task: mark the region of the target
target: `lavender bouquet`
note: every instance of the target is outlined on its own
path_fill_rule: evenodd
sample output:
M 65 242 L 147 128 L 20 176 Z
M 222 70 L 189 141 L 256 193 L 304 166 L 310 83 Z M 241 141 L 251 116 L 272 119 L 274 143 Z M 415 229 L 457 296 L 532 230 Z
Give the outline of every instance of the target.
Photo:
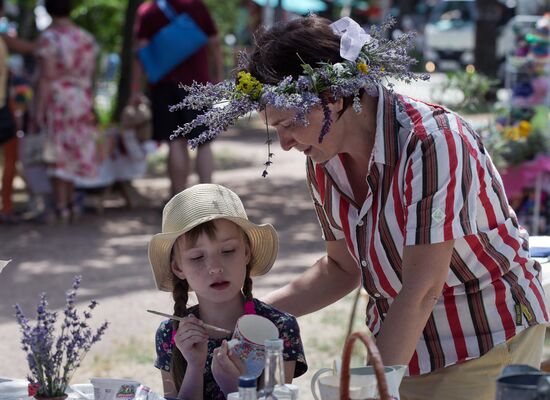
M 94 332 L 87 322 L 92 316 L 92 311 L 98 304 L 94 299 L 80 315 L 76 310 L 75 305 L 76 294 L 81 282 L 81 276 L 75 276 L 71 290 L 66 292 L 66 304 L 63 311 L 64 317 L 60 327 L 61 331 L 59 336 L 55 335 L 57 317 L 57 313 L 49 311 L 45 293 L 41 295 L 37 308 L 37 319 L 36 324 L 32 326 L 29 319 L 24 315 L 19 304 L 15 304 L 16 318 L 22 333 L 22 349 L 26 352 L 30 373 L 28 377 L 29 383 L 29 395 L 44 398 L 64 396 L 67 387 L 74 373 L 93 344 L 99 341 L 108 326 L 106 321 Z

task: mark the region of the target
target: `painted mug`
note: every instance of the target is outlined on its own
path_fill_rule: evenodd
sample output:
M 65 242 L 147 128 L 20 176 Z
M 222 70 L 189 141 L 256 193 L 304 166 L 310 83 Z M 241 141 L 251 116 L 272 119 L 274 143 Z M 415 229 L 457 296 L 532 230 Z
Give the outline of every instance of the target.
M 264 344 L 265 340 L 274 339 L 279 338 L 279 331 L 273 322 L 266 318 L 255 314 L 246 314 L 238 319 L 232 338 L 229 342 L 230 346 L 237 355 L 245 362 L 248 375 L 260 376 L 263 370 L 265 361 L 265 348 Z

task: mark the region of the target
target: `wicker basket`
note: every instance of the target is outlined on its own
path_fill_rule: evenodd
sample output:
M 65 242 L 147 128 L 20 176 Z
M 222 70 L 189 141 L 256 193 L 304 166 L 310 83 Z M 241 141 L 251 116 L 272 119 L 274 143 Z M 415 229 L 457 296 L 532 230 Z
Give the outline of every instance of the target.
M 388 390 L 388 387 L 384 371 L 384 366 L 382 362 L 380 354 L 372 338 L 365 333 L 361 332 L 353 332 L 347 339 L 344 348 L 342 359 L 342 366 L 340 380 L 340 400 L 350 400 L 349 394 L 350 374 L 350 367 L 351 355 L 354 343 L 358 339 L 362 341 L 366 347 L 369 354 L 369 358 L 372 363 L 377 381 L 379 396 L 379 400 L 391 400 Z

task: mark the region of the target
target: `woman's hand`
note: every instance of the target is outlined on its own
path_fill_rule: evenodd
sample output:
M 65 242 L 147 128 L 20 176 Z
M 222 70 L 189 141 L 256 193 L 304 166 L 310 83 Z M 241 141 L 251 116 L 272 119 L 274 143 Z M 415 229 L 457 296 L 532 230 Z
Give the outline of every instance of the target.
M 205 329 L 202 325 L 202 321 L 197 318 L 193 315 L 189 315 L 180 322 L 177 332 L 174 338 L 175 344 L 182 354 L 189 366 L 193 366 L 203 368 L 206 362 L 208 346 L 208 335 Z
M 225 395 L 238 390 L 238 377 L 246 373 L 246 367 L 243 361 L 230 349 L 226 340 L 224 340 L 220 346 L 214 350 L 212 365 L 212 373 L 216 382 Z

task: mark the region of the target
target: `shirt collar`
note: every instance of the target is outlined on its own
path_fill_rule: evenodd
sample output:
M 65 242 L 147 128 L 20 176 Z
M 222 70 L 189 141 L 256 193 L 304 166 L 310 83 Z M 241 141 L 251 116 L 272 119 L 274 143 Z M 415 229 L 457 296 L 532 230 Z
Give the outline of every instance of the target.
M 399 130 L 402 125 L 398 119 L 398 95 L 379 84 L 378 89 L 379 96 L 378 97 L 376 121 L 375 141 L 372 152 L 372 162 L 376 162 L 392 166 L 396 164 L 399 152 L 398 136 Z M 344 173 L 340 166 L 341 165 L 338 155 L 324 162 L 319 163 L 329 174 L 337 176 L 342 173 Z M 347 180 L 338 179 L 339 182 L 347 182 Z
M 378 89 L 379 94 L 377 107 L 376 124 L 375 140 L 373 148 L 373 161 L 392 166 L 396 164 L 398 157 L 398 136 L 400 124 L 397 118 L 397 114 L 396 110 L 397 104 L 397 95 L 379 84 Z

